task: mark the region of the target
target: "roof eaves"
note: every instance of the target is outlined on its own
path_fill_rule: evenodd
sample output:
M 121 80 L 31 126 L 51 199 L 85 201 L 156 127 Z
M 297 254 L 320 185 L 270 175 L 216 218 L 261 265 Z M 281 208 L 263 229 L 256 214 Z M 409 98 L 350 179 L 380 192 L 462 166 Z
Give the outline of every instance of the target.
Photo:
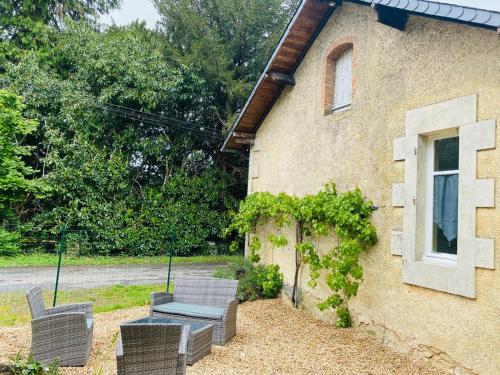
M 454 22 L 463 23 L 474 26 L 497 30 L 500 35 L 500 13 L 493 11 L 452 4 L 440 3 L 434 1 L 422 0 L 345 0 L 354 3 L 370 6 L 380 5 L 400 9 L 414 15 L 424 16 Z M 289 33 L 308 0 L 302 0 L 294 14 L 259 79 L 254 87 L 252 92 L 231 128 L 221 149 L 223 152 L 253 99 L 260 85 L 264 79 L 278 52 L 286 40 Z M 297 68 L 326 21 L 333 12 L 334 7 L 332 7 L 332 11 L 319 26 L 301 55 L 293 67 L 293 73 Z M 271 107 L 281 93 L 281 89 L 277 96 L 272 99 L 270 106 Z M 257 129 L 263 119 L 261 118 L 255 126 Z M 267 109 L 263 117 L 268 113 Z M 334 5 L 336 1 L 331 1 Z
M 264 79 L 268 70 L 277 54 L 281 46 L 282 46 L 294 23 L 304 6 L 306 0 L 301 0 L 301 2 L 297 8 L 294 14 L 290 20 L 278 44 L 274 50 L 266 65 L 262 73 L 254 87 L 243 108 L 240 112 L 236 120 L 233 124 L 222 146 L 221 151 L 224 150 L 232 135 L 232 134 L 238 125 L 242 117 L 252 100 L 260 84 Z
M 491 29 L 496 29 L 500 28 L 500 13 L 494 11 L 446 3 L 424 0 L 346 0 L 352 2 L 361 3 L 365 5 L 380 5 L 388 7 L 396 8 L 407 11 L 411 14 L 425 16 L 455 22 L 465 23 L 474 26 L 483 27 Z

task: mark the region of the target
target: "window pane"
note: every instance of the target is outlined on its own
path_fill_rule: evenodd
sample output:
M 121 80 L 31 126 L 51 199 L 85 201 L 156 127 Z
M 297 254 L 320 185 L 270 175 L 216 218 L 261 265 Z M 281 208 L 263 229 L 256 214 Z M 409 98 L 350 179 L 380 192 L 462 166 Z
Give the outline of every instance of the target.
M 454 137 L 452 138 L 448 138 L 437 140 L 435 142 L 435 171 L 459 170 L 459 137 Z
M 434 247 L 433 251 L 437 253 L 441 253 L 452 254 L 457 255 L 457 240 L 456 238 L 450 241 L 445 237 L 442 230 L 435 225 L 434 228 Z
M 350 48 L 345 51 L 338 57 L 336 61 L 335 71 L 335 81 L 334 104 L 334 108 L 338 108 L 346 106 L 351 104 L 352 96 L 352 48 Z
M 457 234 L 458 212 L 458 173 L 451 175 L 444 175 L 434 176 L 434 189 L 433 212 L 433 251 L 437 252 L 453 254 L 457 254 Z

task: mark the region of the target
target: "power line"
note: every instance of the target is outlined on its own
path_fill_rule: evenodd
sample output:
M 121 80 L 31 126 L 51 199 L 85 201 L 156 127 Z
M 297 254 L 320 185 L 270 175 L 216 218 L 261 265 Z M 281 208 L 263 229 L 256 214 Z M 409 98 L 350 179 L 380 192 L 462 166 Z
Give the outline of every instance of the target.
M 165 127 L 165 126 L 174 130 L 193 134 L 203 138 L 209 141 L 221 142 L 224 138 L 222 132 L 214 127 L 213 128 L 202 126 L 198 126 L 194 124 L 179 120 L 170 118 L 160 115 L 147 113 L 134 109 L 114 104 L 106 103 L 101 104 L 95 104 L 96 107 L 102 108 L 119 116 L 125 118 L 143 123 Z
M 219 138 L 216 131 L 208 132 L 201 127 L 197 127 L 190 124 L 181 122 L 177 120 L 175 122 L 171 119 L 165 117 L 146 113 L 136 110 L 124 107 L 107 104 L 103 106 L 108 110 L 122 117 L 143 123 L 147 123 L 155 125 L 166 126 L 178 130 L 194 133 L 201 135 Z
M 192 128 L 203 128 L 206 126 L 197 127 L 193 124 L 188 122 L 176 119 L 165 117 L 167 116 L 153 114 L 142 112 L 138 110 L 114 104 L 108 103 L 104 103 L 103 105 L 109 108 L 114 108 L 128 111 L 136 113 L 142 116 L 147 116 L 159 119 L 160 120 L 169 122 L 169 123 L 181 126 L 186 126 Z M 218 131 L 216 127 L 208 128 L 214 131 Z

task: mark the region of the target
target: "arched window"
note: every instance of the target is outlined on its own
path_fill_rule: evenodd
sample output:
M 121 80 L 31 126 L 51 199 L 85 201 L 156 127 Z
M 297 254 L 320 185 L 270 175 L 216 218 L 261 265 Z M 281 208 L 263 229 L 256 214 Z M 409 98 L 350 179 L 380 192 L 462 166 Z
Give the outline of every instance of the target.
M 352 101 L 352 46 L 341 53 L 337 58 L 335 62 L 334 94 L 333 95 L 333 105 L 332 110 L 344 108 L 351 105 Z
M 349 108 L 351 106 L 355 85 L 354 69 L 355 65 L 355 48 L 352 38 L 344 38 L 335 43 L 330 50 L 327 56 L 324 85 L 324 108 L 325 114 L 327 114 L 340 110 Z

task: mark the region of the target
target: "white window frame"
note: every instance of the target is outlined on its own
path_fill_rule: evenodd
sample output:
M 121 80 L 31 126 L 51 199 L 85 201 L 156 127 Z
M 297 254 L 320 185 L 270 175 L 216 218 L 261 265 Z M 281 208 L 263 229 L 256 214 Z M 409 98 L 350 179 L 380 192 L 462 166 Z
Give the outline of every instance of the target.
M 406 114 L 405 135 L 394 140 L 394 161 L 405 161 L 405 182 L 394 182 L 392 198 L 393 207 L 403 207 L 403 221 L 401 231 L 393 230 L 393 254 L 402 256 L 402 279 L 404 283 L 432 289 L 471 298 L 476 298 L 476 268 L 495 269 L 495 253 L 494 238 L 476 237 L 476 208 L 495 208 L 495 181 L 491 178 L 477 178 L 478 151 L 496 148 L 496 120 L 477 121 L 477 95 L 473 94 L 409 110 Z M 425 220 L 426 216 L 428 140 L 430 136 L 447 134 L 451 131 L 457 132 L 461 140 L 459 145 L 458 238 L 457 260 L 453 265 L 444 264 L 445 260 L 429 261 L 425 260 Z
M 439 262 L 450 265 L 455 265 L 458 259 L 458 241 L 457 244 L 457 254 L 451 254 L 436 252 L 433 249 L 433 240 L 434 230 L 433 226 L 434 196 L 434 177 L 441 175 L 451 175 L 456 174 L 460 177 L 460 170 L 439 171 L 435 171 L 435 142 L 443 139 L 459 137 L 458 132 L 455 128 L 447 134 L 441 134 L 428 137 L 427 175 L 426 199 L 425 238 L 425 244 L 424 261 Z
M 353 46 L 350 46 L 340 53 L 335 60 L 335 77 L 333 97 L 333 103 L 332 112 L 336 111 L 340 111 L 344 110 L 349 109 L 352 104 L 352 97 L 353 87 L 352 83 L 353 73 Z M 340 75 L 338 69 L 338 63 L 340 59 L 345 58 L 348 53 L 349 55 L 349 64 L 346 66 L 349 66 L 349 78 L 346 84 L 348 83 L 349 87 L 348 93 L 351 93 L 348 96 L 348 102 L 342 103 L 338 103 L 339 93 L 341 91 L 340 84 Z

